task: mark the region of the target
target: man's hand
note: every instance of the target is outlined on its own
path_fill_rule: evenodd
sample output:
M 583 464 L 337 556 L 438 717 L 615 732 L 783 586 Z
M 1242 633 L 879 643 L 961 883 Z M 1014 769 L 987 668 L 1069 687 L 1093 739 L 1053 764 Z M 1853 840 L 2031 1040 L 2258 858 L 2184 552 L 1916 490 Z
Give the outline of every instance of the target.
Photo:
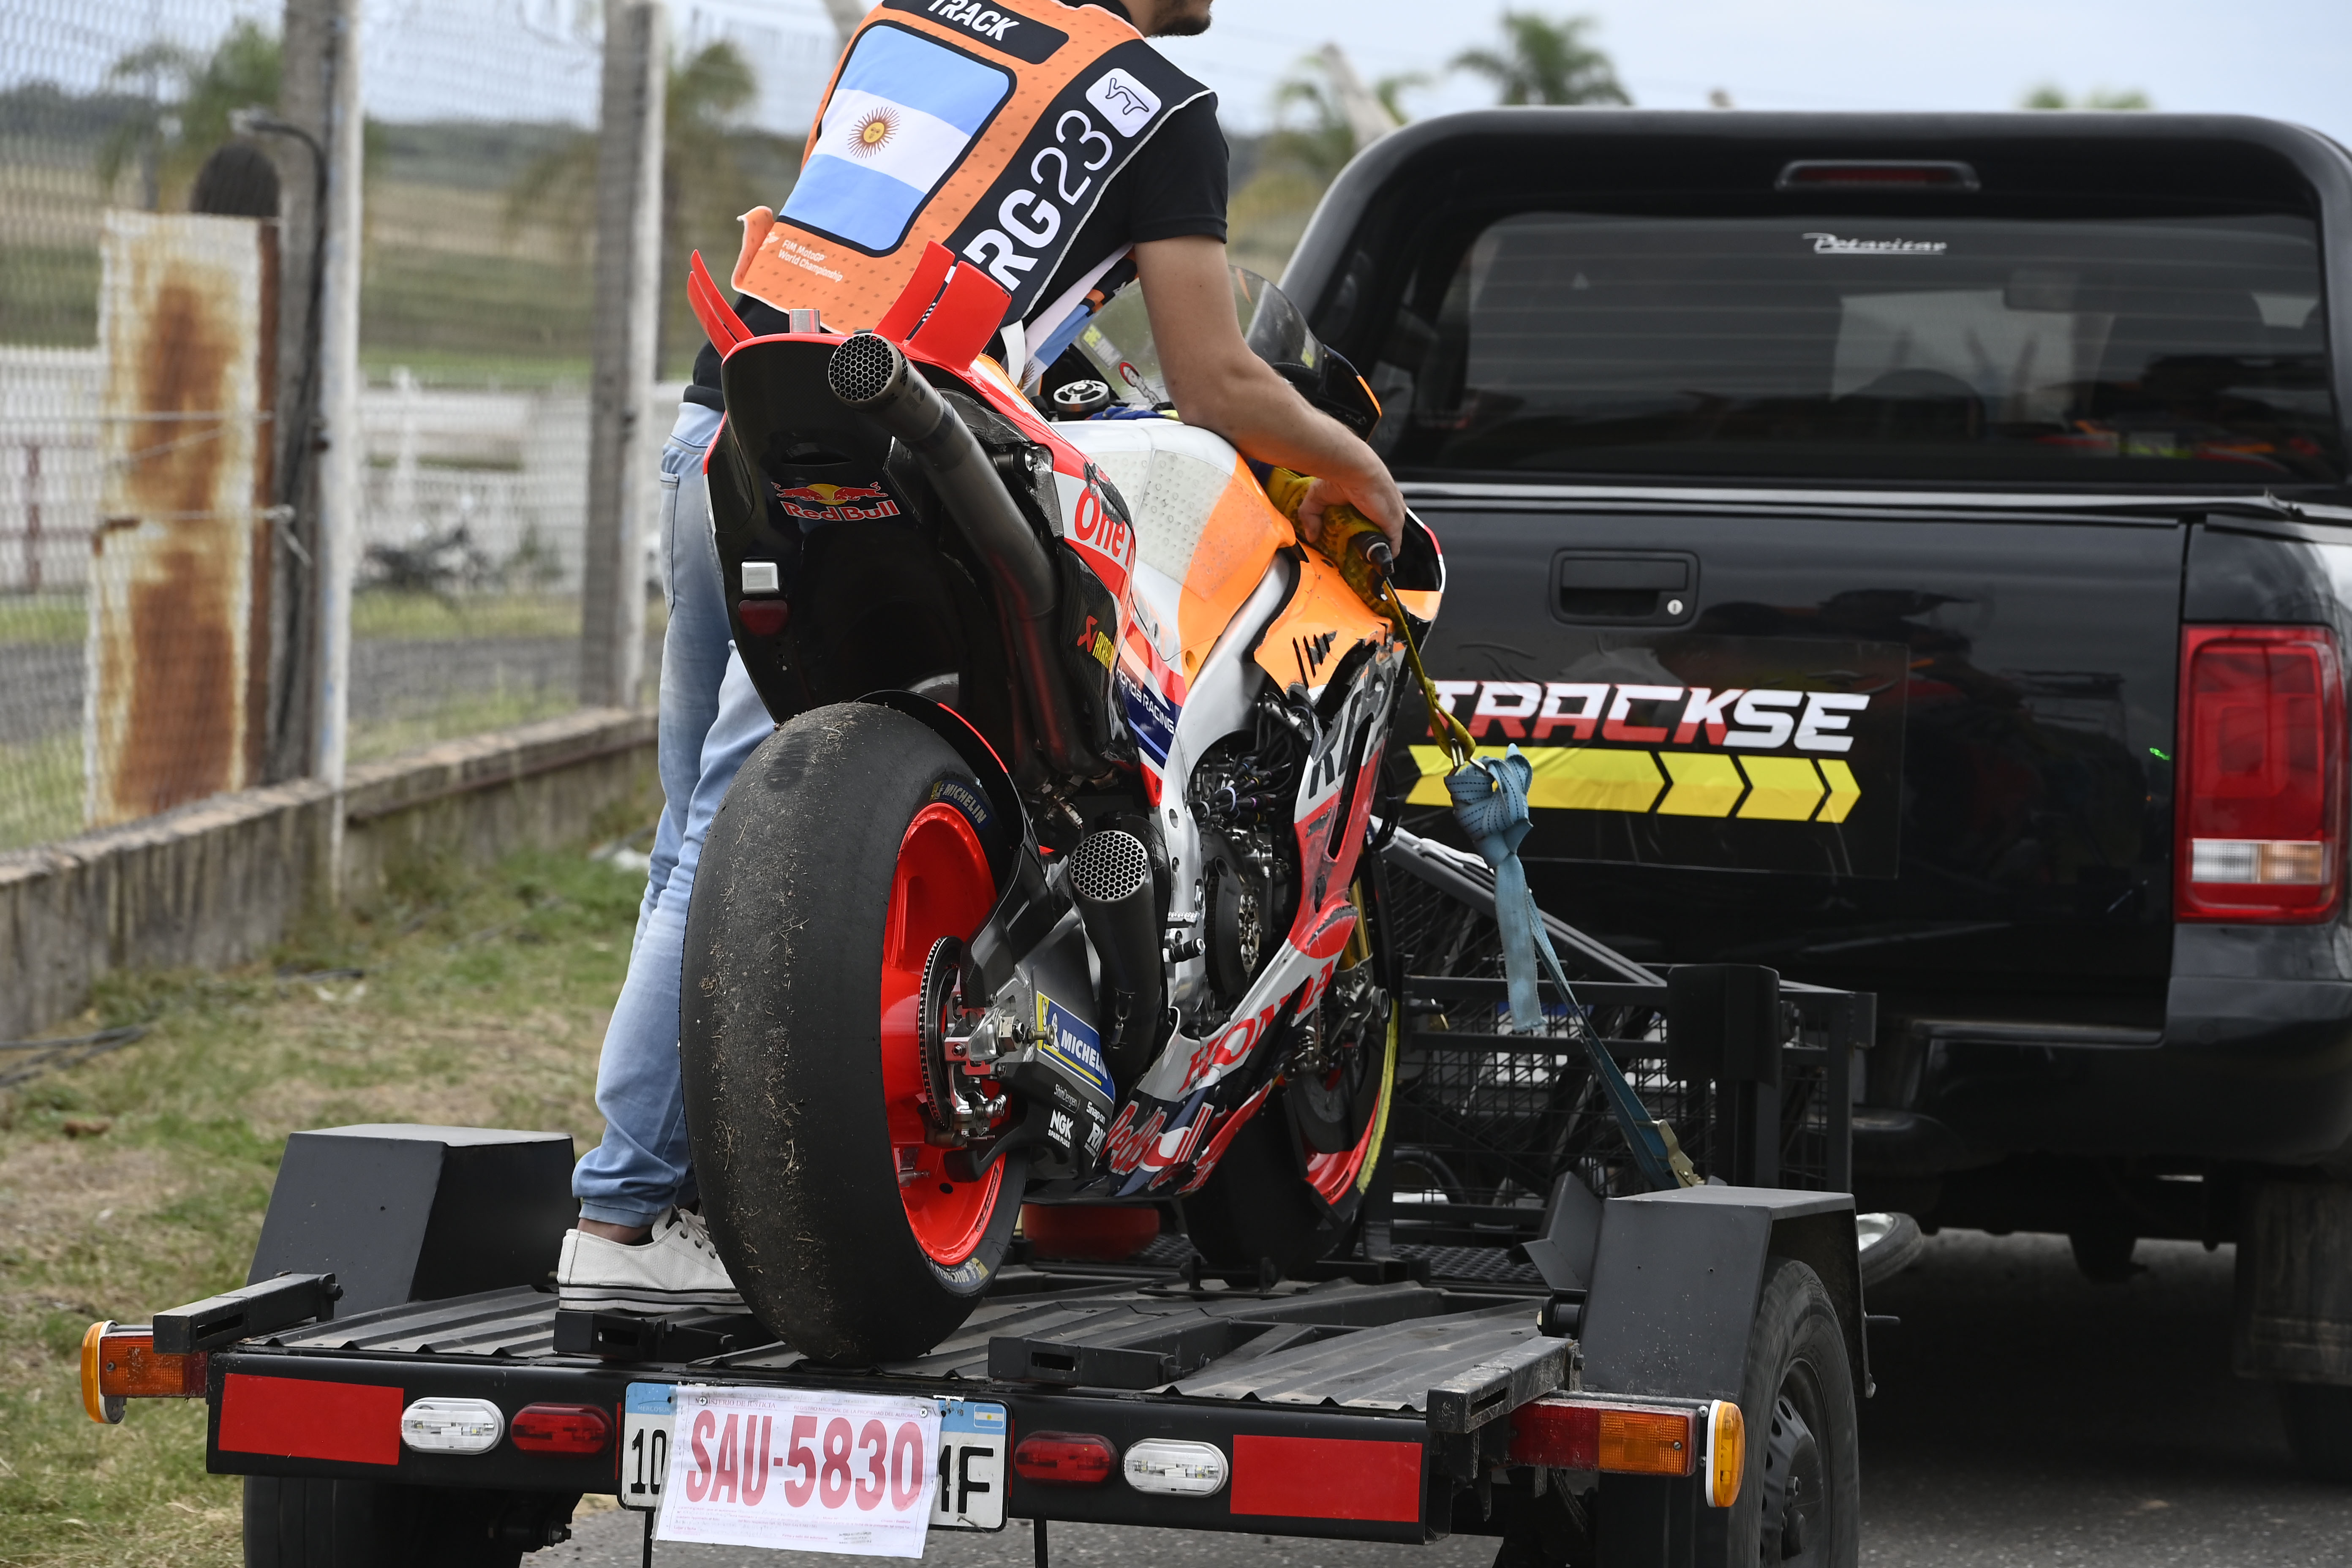
M 1349 503 L 1382 530 L 1392 548 L 1402 548 L 1405 510 L 1402 496 L 1376 454 L 1340 424 L 1311 407 L 1298 393 L 1249 350 L 1240 332 L 1223 244 L 1206 236 L 1139 243 L 1134 257 L 1169 392 L 1184 421 L 1217 432 L 1252 458 L 1316 477 L 1297 516 L 1302 535 L 1312 542 L 1320 536 L 1324 509 L 1337 500 Z

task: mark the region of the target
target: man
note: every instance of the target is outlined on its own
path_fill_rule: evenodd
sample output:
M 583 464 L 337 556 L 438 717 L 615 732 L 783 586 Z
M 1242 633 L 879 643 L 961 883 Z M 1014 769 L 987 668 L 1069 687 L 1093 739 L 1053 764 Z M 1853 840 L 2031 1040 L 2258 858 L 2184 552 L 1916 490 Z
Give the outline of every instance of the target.
M 820 304 L 835 330 L 872 325 L 925 235 L 953 239 L 960 260 L 984 266 L 1015 295 L 1007 344 L 1055 342 L 1055 312 L 1127 253 L 1144 292 L 1169 393 L 1185 421 L 1220 432 L 1251 457 L 1318 477 L 1299 513 L 1311 539 L 1328 504 L 1349 501 L 1400 542 L 1404 512 L 1401 495 L 1376 455 L 1335 421 L 1315 411 L 1243 343 L 1233 304 L 1224 250 L 1228 155 L 1210 95 L 1135 40 L 1195 35 L 1208 27 L 1213 0 L 1094 0 L 1076 9 L 1041 0 L 985 11 L 947 0 L 890 0 L 861 26 L 830 95 L 803 177 L 782 214 L 749 214 L 738 310 L 755 334 L 787 331 L 782 308 Z M 605 1038 L 597 1089 L 605 1138 L 574 1172 L 583 1218 L 563 1247 L 557 1279 L 563 1305 L 656 1310 L 741 1306 L 694 1204 L 677 1047 L 684 923 L 705 833 L 738 768 L 773 728 L 730 646 L 700 460 L 720 420 L 719 354 L 706 345 L 664 458 L 663 534 L 670 617 L 665 644 L 658 747 L 665 803 L 627 979 Z M 1094 82 L 1101 114 L 1129 113 L 1129 146 L 1077 147 L 1081 166 L 1106 169 L 1108 184 L 1072 229 L 1034 192 L 978 194 L 989 170 L 949 153 L 914 186 L 905 169 L 926 136 L 972 139 L 987 125 L 998 156 L 1062 112 L 1063 96 L 1017 123 L 992 114 L 1005 91 L 956 125 L 972 93 L 953 79 L 909 110 L 904 65 L 858 70 L 869 32 L 888 26 L 877 49 L 929 51 L 986 87 L 1020 68 L 958 65 L 971 48 L 1062 33 L 1055 21 L 1109 53 L 1075 56 L 1083 76 L 1114 57 L 1191 90 L 1180 96 L 1106 73 Z M 979 30 L 945 50 L 924 40 L 946 33 L 940 16 Z

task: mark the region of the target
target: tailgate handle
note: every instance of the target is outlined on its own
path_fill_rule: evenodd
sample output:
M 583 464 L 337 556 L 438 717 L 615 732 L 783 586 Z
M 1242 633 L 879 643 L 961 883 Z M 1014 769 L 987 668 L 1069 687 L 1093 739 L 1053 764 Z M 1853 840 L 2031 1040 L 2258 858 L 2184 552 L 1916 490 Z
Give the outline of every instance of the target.
M 1681 590 L 1688 586 L 1689 563 L 1678 558 L 1659 559 L 1567 557 L 1562 560 L 1559 582 L 1563 588 Z
M 1671 624 L 1685 620 L 1695 610 L 1697 576 L 1697 558 L 1684 552 L 1563 552 L 1554 559 L 1552 611 L 1563 620 L 1653 624 Z

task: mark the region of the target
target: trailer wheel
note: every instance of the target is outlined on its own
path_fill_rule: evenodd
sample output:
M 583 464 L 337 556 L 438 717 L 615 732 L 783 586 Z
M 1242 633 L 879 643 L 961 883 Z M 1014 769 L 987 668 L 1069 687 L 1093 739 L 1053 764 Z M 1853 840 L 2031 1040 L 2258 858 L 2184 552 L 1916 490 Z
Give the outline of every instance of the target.
M 2315 1480 L 2339 1483 L 2352 1482 L 2352 1386 L 2283 1383 L 2276 1385 L 2290 1447 L 2301 1468 Z
M 922 1353 L 955 1330 L 976 1304 L 1004 1258 L 1025 1185 L 1026 1157 L 1015 1152 L 961 1180 L 929 1137 L 919 1018 L 926 971 L 941 939 L 969 940 L 985 921 L 997 892 L 981 835 L 998 832 L 981 784 L 947 742 L 917 721 L 879 706 L 846 703 L 802 713 L 772 736 L 744 764 L 709 830 L 689 910 L 683 973 L 680 1051 L 691 1147 L 714 1242 L 751 1310 L 765 1326 L 821 1363 L 865 1364 Z
M 1831 1298 L 1812 1268 L 1791 1258 L 1771 1258 L 1749 1337 L 1740 1405 L 1746 1422 L 1748 1447 L 1745 1482 L 1729 1518 L 1727 1564 L 1853 1568 L 1858 1559 L 1860 1523 L 1858 1429 L 1854 1391 L 1844 1336 Z
M 304 1479 L 248 1476 L 244 1493 L 244 1545 L 246 1568 L 519 1568 L 522 1553 L 565 1541 L 577 1494 L 532 1494 L 420 1488 L 344 1480 Z

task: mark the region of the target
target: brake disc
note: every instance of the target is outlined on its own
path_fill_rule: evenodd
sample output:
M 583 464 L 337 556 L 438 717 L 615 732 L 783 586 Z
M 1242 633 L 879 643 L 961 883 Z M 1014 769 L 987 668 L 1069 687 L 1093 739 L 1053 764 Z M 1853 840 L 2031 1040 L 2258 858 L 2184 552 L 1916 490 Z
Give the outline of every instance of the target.
M 966 1095 L 961 1070 L 947 1051 L 950 1026 L 965 1019 L 957 980 L 963 944 L 958 938 L 942 937 L 934 943 L 926 962 L 919 991 L 918 1038 L 924 1089 L 921 1103 L 929 1143 L 942 1147 L 961 1147 L 988 1130 L 989 1108 L 978 1094 Z

